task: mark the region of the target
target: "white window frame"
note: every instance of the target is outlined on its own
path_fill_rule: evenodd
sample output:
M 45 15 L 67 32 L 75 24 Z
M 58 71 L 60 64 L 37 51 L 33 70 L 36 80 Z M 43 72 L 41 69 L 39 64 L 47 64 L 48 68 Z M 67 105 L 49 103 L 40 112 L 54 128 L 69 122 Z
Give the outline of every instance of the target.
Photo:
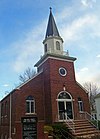
M 64 67 L 60 67 L 59 70 L 59 74 L 62 76 L 66 76 L 67 74 L 67 72 L 65 68 Z M 63 74 L 62 75 L 61 70 L 64 70 L 65 73 Z
M 35 100 L 34 99 L 32 100 L 26 100 L 26 111 L 27 114 L 32 114 L 33 113 L 34 115 L 35 111 Z M 27 104 L 28 106 L 27 101 L 29 104 L 29 108 L 27 108 L 28 107 Z M 33 111 L 32 108 L 32 102 L 33 104 Z M 27 111 L 27 109 L 28 109 L 28 110 Z M 28 111 L 29 111 L 29 112 L 28 113 Z
M 57 102 L 58 116 L 59 123 L 60 122 L 64 120 L 60 120 L 59 117 L 59 102 L 64 102 L 64 106 L 66 107 L 65 103 L 67 102 L 71 102 L 72 108 L 72 112 L 73 118 L 74 120 L 74 112 L 73 105 L 73 101 L 76 101 L 72 98 L 71 94 L 66 91 L 61 91 L 58 95 L 56 100 Z M 62 92 L 63 94 L 63 92 L 69 95 L 71 97 L 69 98 L 64 98 L 66 99 L 60 98 L 59 97 L 59 96 Z M 65 107 L 65 109 L 66 109 L 66 108 Z
M 83 112 L 83 101 L 78 101 L 78 104 L 79 112 Z M 82 106 L 82 107 L 81 108 L 81 106 Z
M 56 41 L 56 50 L 60 50 L 60 42 L 58 41 Z

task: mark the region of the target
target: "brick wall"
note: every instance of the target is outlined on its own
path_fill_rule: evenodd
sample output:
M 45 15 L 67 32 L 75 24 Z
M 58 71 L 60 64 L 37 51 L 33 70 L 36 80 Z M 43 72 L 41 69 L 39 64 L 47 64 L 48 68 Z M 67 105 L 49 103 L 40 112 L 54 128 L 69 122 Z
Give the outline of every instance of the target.
M 83 101 L 84 111 L 90 112 L 89 103 L 88 95 L 83 88 L 79 86 L 79 85 L 76 81 L 75 77 L 74 62 L 65 61 L 61 60 L 51 59 L 49 59 L 41 65 L 42 70 L 43 68 L 44 74 L 44 80 L 45 86 L 44 84 L 45 90 L 45 103 L 46 101 L 45 105 L 46 115 L 47 120 L 50 119 L 50 122 L 54 122 L 56 119 L 58 111 L 57 102 L 56 100 L 58 95 L 62 90 L 63 92 L 63 87 L 65 84 L 66 91 L 72 96 L 73 100 L 73 106 L 74 118 L 77 119 L 79 118 L 80 112 L 79 114 L 78 103 L 78 97 L 81 97 L 82 101 Z M 67 69 L 67 76 L 64 77 L 60 76 L 59 72 L 59 68 L 62 67 L 63 67 Z
M 82 87 L 76 82 L 75 78 L 74 63 L 72 62 L 61 60 L 53 59 L 49 58 L 39 67 L 37 68 L 44 70 L 39 75 L 35 77 L 25 84 L 21 86 L 19 90 L 14 90 L 11 95 L 12 97 L 12 133 L 15 127 L 17 133 L 12 135 L 12 139 L 22 139 L 22 130 L 21 117 L 27 116 L 31 116 L 33 115 L 26 114 L 26 98 L 31 95 L 32 96 L 33 96 L 35 100 L 36 112 L 34 115 L 36 115 L 38 118 L 38 139 L 44 139 L 44 135 L 43 128 L 45 124 L 51 124 L 51 123 L 56 121 L 57 113 L 58 115 L 57 97 L 60 92 L 63 91 L 63 86 L 65 86 L 66 91 L 72 96 L 73 102 L 73 110 L 74 118 L 77 119 L 78 119 L 80 114 L 78 108 L 78 97 L 81 97 L 84 105 L 84 111 L 90 112 L 89 111 L 89 105 L 88 96 Z M 1 103 L 5 104 L 7 100 L 8 106 L 7 118 L 6 116 L 5 118 L 5 109 L 3 112 L 3 121 L 2 128 L 0 125 L 0 136 L 2 133 L 5 134 L 4 131 L 8 134 L 9 134 L 9 106 L 10 102 L 9 95 L 7 97 L 3 99 Z M 60 76 L 59 72 L 59 68 L 62 67 L 63 67 L 67 69 L 67 75 L 64 77 Z M 6 123 L 6 128 L 5 126 Z

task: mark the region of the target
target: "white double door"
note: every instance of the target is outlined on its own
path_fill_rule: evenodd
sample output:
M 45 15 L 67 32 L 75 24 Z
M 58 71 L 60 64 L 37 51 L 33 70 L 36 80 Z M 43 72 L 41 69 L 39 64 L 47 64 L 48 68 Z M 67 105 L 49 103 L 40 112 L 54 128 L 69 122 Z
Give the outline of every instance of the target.
M 63 100 L 65 101 L 58 101 L 58 108 L 59 120 L 64 120 L 69 119 L 67 118 L 73 119 L 73 113 L 72 106 L 72 102 L 71 101 L 67 101 Z

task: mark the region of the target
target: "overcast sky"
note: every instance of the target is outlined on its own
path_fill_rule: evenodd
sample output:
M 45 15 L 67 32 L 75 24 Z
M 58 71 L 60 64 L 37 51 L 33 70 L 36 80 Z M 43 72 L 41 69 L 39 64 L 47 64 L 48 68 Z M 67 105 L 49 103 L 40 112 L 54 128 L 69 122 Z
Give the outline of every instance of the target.
M 43 0 L 0 0 L 0 100 L 10 91 L 16 87 L 19 83 L 19 75 L 23 73 L 26 68 L 29 67 L 34 68 L 34 64 L 39 60 L 41 55 L 43 55 L 43 46 L 42 42 L 43 42 L 47 26 L 48 19 L 49 15 L 49 7 L 52 7 L 52 11 L 60 34 L 64 41 L 64 51 L 69 50 L 69 55 L 77 58 L 75 65 L 76 78 L 78 82 L 82 84 L 89 81 L 96 83 L 100 88 L 100 0 Z

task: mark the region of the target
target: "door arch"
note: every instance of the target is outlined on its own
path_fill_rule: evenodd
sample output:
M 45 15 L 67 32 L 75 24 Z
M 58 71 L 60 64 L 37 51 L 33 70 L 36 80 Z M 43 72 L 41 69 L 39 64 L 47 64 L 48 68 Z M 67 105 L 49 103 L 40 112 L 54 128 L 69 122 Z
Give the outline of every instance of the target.
M 64 91 L 63 91 L 59 93 L 57 97 L 58 109 L 58 117 L 60 121 L 63 120 L 69 119 L 67 118 L 69 117 L 71 119 L 73 119 L 73 106 L 72 97 L 68 92 Z

